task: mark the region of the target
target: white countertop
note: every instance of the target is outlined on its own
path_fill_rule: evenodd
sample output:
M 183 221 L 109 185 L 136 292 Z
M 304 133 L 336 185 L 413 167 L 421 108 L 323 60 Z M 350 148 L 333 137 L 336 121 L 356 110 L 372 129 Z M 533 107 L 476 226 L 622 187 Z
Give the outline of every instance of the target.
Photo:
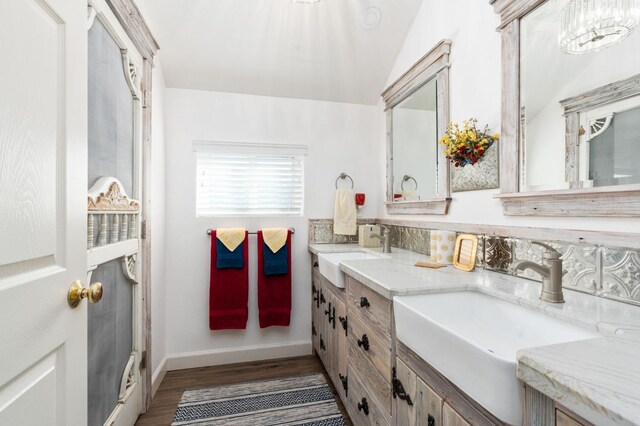
M 461 271 L 450 265 L 445 268 L 435 269 L 416 267 L 415 261 L 428 260 L 427 256 L 395 248 L 388 258 L 369 260 L 349 260 L 341 263 L 341 270 L 390 300 L 395 295 L 419 294 L 468 290 L 479 291 L 539 311 L 556 318 L 596 330 L 606 337 L 522 350 L 518 354 L 518 377 L 532 387 L 552 398 L 596 425 L 615 424 L 640 424 L 640 307 L 630 305 L 569 290 L 564 290 L 565 304 L 552 304 L 539 300 L 541 283 L 481 269 L 470 272 Z M 326 252 L 341 252 L 359 250 L 381 252 L 381 249 L 366 249 L 354 244 L 309 244 L 309 251 L 315 254 Z

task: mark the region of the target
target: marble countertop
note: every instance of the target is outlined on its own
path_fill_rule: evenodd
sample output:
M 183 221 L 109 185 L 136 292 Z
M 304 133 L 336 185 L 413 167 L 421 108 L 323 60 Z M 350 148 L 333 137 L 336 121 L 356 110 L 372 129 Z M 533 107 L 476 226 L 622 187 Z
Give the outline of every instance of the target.
M 517 374 L 520 379 L 596 425 L 613 424 L 640 424 L 640 316 L 640 307 L 630 305 L 569 290 L 564 291 L 566 303 L 552 304 L 539 300 L 541 284 L 522 278 L 480 269 L 472 272 L 461 271 L 450 265 L 445 268 L 435 269 L 416 267 L 415 261 L 428 260 L 428 256 L 394 248 L 385 258 L 370 260 L 348 260 L 341 263 L 341 270 L 387 298 L 403 295 L 470 290 L 482 292 L 572 323 L 596 330 L 604 336 L 600 338 L 521 350 L 518 354 Z M 381 249 L 366 249 L 354 244 L 309 244 L 309 250 L 313 254 L 364 250 L 381 253 Z
M 640 425 L 640 340 L 633 341 L 614 337 L 604 337 L 522 350 L 518 354 L 517 376 L 523 381 L 586 419 L 595 425 Z

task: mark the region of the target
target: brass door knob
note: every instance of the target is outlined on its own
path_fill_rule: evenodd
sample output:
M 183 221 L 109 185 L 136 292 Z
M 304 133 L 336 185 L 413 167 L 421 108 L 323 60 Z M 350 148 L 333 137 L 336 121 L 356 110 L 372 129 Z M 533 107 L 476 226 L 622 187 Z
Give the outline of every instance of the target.
M 92 303 L 97 303 L 102 299 L 103 293 L 103 288 L 102 284 L 98 282 L 91 284 L 88 288 L 84 288 L 81 281 L 77 280 L 71 284 L 68 293 L 68 303 L 71 308 L 76 308 L 83 299 L 86 298 Z

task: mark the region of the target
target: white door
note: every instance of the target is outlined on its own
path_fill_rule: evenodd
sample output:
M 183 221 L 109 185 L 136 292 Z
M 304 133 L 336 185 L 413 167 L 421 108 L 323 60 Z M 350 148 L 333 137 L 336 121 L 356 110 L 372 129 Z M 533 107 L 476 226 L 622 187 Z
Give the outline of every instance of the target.
M 87 300 L 73 310 L 67 303 L 67 292 L 72 282 L 86 276 L 87 77 L 86 0 L 0 0 L 0 425 L 81 425 L 86 423 L 87 376 Z

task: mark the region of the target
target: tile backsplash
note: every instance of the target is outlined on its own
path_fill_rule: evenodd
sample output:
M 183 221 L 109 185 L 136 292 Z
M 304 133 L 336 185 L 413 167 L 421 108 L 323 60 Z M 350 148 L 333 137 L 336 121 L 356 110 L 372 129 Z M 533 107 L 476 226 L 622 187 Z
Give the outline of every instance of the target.
M 400 248 L 424 254 L 429 254 L 430 246 L 429 229 L 421 228 L 390 225 L 385 225 L 391 229 L 391 243 L 392 247 Z M 333 234 L 333 220 L 329 219 L 309 219 L 309 243 L 358 243 L 358 235 L 350 236 L 337 235 Z M 377 219 L 357 219 L 357 225 L 370 224 L 377 224 Z
M 562 254 L 563 266 L 566 272 L 563 278 L 563 287 L 597 296 L 640 305 L 640 250 L 587 244 L 577 244 L 560 241 L 539 241 L 550 245 Z M 528 260 L 538 263 L 542 263 L 542 253 L 546 250 L 528 239 L 478 234 L 478 246 L 476 267 L 503 273 L 512 274 L 510 267 L 513 262 L 519 260 Z M 359 224 L 372 223 L 383 224 L 391 229 L 391 246 L 429 255 L 430 247 L 430 229 L 418 226 L 401 226 L 374 219 L 357 220 Z M 358 243 L 358 236 L 341 236 L 333 235 L 333 221 L 329 219 L 309 220 L 309 243 Z M 523 271 L 518 271 L 516 275 L 539 282 L 542 278 L 536 273 L 528 269 Z
M 333 233 L 333 219 L 309 219 L 308 232 L 309 243 L 324 243 L 329 244 L 352 243 L 358 243 L 358 232 L 353 236 L 337 235 Z M 357 219 L 357 225 L 370 224 L 376 224 L 376 219 Z

